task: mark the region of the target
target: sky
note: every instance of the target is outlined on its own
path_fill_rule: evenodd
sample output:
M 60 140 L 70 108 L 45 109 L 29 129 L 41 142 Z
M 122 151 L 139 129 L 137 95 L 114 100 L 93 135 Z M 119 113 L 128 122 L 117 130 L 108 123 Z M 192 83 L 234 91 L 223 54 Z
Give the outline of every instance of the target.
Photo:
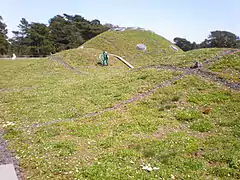
M 21 18 L 25 18 L 30 22 L 38 22 L 48 24 L 48 20 L 58 14 L 61 15 L 64 13 L 73 15 L 78 14 L 89 20 L 98 19 L 103 23 L 110 23 L 125 27 L 141 27 L 155 32 L 171 41 L 176 37 L 180 37 L 185 38 L 190 41 L 194 41 L 198 43 L 202 42 L 206 38 L 207 38 L 211 31 L 218 30 L 223 30 L 232 32 L 240 37 L 240 0 L 158 0 L 88 0 L 0 0 L 0 13 L 8 27 L 9 32 L 16 30 Z M 7 35 L 12 37 L 12 32 Z

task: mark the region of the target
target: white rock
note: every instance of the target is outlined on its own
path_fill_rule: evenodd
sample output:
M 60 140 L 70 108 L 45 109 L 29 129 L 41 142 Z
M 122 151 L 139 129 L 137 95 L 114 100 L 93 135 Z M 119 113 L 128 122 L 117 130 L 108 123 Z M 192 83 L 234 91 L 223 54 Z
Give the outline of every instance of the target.
M 153 171 L 154 169 L 155 171 L 160 169 L 161 168 L 153 167 Z
M 137 49 L 142 51 L 146 51 L 147 48 L 145 44 L 137 44 L 136 47 Z
M 152 167 L 148 167 L 148 169 L 145 169 L 150 172 L 153 170 Z
M 146 165 L 142 167 L 142 169 L 147 171 L 150 172 L 154 169 L 150 166 L 148 165 Z

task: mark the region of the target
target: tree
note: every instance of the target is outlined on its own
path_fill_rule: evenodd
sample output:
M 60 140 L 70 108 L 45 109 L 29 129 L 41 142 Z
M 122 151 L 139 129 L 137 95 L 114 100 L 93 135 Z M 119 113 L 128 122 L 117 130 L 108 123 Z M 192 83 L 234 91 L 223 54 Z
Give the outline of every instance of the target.
M 45 24 L 39 23 L 31 23 L 29 30 L 28 35 L 30 50 L 31 55 L 49 55 L 54 49 L 53 45 L 50 39 L 49 29 Z
M 239 48 L 240 48 L 240 37 L 237 37 L 236 47 Z
M 191 42 L 183 38 L 176 37 L 175 39 L 174 37 L 174 41 L 176 45 L 184 51 L 188 51 L 193 49 L 193 46 Z M 194 46 L 196 44 L 195 42 Z
M 9 43 L 7 39 L 7 34 L 8 32 L 6 28 L 7 26 L 3 21 L 3 19 L 0 15 L 0 54 L 2 55 L 7 54 L 9 45 Z
M 202 48 L 211 48 L 212 47 L 211 42 L 210 40 L 206 39 L 201 43 L 200 43 L 199 47 Z
M 12 51 L 18 55 L 46 55 L 64 50 L 78 47 L 88 40 L 109 29 L 101 24 L 100 21 L 96 19 L 92 21 L 88 21 L 83 17 L 79 15 L 72 15 L 64 14 L 62 15 L 57 15 L 50 19 L 48 27 L 46 24 L 31 22 L 30 24 L 25 18 L 22 18 L 18 27 L 20 29 L 17 31 L 13 31 L 14 37 L 10 41 L 12 45 Z
M 45 24 L 32 22 L 33 23 L 28 23 L 27 19 L 22 18 L 18 27 L 19 27 L 19 31 L 13 31 L 13 32 L 15 36 L 11 39 L 12 47 L 13 52 L 17 54 L 18 55 L 32 55 L 37 56 L 44 55 L 48 55 L 52 52 L 54 52 L 54 47 L 51 40 L 50 35 L 50 31 L 48 27 Z
M 99 20 L 95 19 L 96 20 L 92 20 L 91 23 L 93 25 L 100 25 L 101 24 Z
M 28 22 L 25 18 L 23 18 L 20 20 L 20 24 L 18 25 L 19 31 L 12 31 L 12 32 L 14 35 L 14 37 L 10 39 L 12 52 L 18 55 L 29 55 L 30 53 L 30 49 L 29 47 L 30 43 L 30 39 L 28 38 L 28 34 L 30 26 Z
M 108 28 L 100 24 L 100 21 L 96 19 L 90 22 L 81 16 L 79 15 L 73 15 L 63 14 L 63 16 L 59 15 L 56 16 L 51 19 L 50 18 L 49 24 L 50 32 L 52 40 L 53 41 L 55 46 L 56 52 L 67 49 L 75 48 L 81 45 L 88 40 L 107 30 Z
M 190 45 L 192 45 L 192 49 L 191 47 L 192 51 L 194 49 L 198 49 L 199 48 L 199 44 L 198 44 L 195 42 L 194 42 Z
M 236 48 L 237 46 L 237 36 L 234 34 L 230 32 L 226 31 L 212 31 L 208 38 L 209 42 L 210 40 L 211 47 L 222 48 Z
M 118 25 L 114 25 L 110 23 L 107 23 L 103 25 L 108 29 L 114 28 L 118 28 L 119 26 Z
M 51 19 L 50 19 L 49 23 L 50 23 L 49 27 L 50 31 L 50 35 L 53 42 L 54 43 L 56 52 L 61 51 L 67 49 L 75 48 L 81 45 L 84 41 L 83 37 L 82 36 L 81 31 L 77 28 L 75 20 L 76 21 L 78 21 L 83 18 L 79 16 L 72 16 L 64 14 L 65 18 L 59 15 L 56 16 Z

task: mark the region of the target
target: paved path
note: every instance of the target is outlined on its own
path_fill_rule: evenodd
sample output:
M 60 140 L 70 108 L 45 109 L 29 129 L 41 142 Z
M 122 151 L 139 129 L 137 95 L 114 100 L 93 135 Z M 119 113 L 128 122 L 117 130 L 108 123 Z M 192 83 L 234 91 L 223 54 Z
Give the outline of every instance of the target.
M 4 165 L 0 165 L 0 180 L 18 180 L 17 175 L 15 171 L 14 165 L 12 164 L 6 164 Z
M 109 55 L 114 57 L 118 59 L 128 66 L 129 68 L 133 69 L 134 68 L 131 64 L 121 57 L 117 55 L 113 54 L 109 54 Z
M 19 178 L 20 176 L 20 172 L 17 163 L 16 159 L 12 156 L 11 152 L 7 149 L 7 141 L 2 138 L 3 134 L 3 131 L 0 130 L 0 180 L 17 180 L 17 174 Z

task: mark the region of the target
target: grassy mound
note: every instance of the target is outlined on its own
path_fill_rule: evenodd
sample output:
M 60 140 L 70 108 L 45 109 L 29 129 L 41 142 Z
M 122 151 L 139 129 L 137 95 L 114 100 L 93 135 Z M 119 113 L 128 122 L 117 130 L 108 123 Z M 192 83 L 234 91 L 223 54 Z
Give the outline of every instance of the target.
M 101 50 L 105 50 L 109 52 L 120 56 L 126 59 L 130 63 L 134 66 L 140 66 L 145 65 L 151 63 L 156 57 L 160 57 L 175 53 L 177 53 L 169 46 L 174 45 L 168 41 L 164 38 L 152 32 L 148 31 L 127 30 L 122 32 L 110 31 L 104 33 L 90 40 L 84 44 L 84 47 L 97 49 Z M 137 44 L 144 44 L 148 47 L 146 51 L 141 51 L 135 48 Z M 183 51 L 178 48 L 178 53 Z

